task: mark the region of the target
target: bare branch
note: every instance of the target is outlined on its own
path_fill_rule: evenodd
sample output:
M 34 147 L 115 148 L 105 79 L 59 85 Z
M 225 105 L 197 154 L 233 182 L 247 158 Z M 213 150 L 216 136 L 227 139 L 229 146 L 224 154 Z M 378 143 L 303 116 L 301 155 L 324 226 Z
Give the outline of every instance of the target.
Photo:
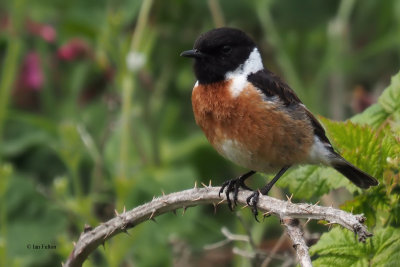
M 242 235 L 236 234 L 231 233 L 226 227 L 222 227 L 221 231 L 222 233 L 226 238 L 226 239 L 213 244 L 211 244 L 204 246 L 204 249 L 209 250 L 215 249 L 226 245 L 234 241 L 237 241 L 250 242 L 250 237 L 246 235 Z
M 302 267 L 312 267 L 311 259 L 308 251 L 308 247 L 305 240 L 303 236 L 303 232 L 301 228 L 299 220 L 288 217 L 284 217 L 281 221 L 285 226 L 287 230 L 287 232 L 290 238 L 293 242 L 293 246 L 296 251 L 299 262 Z
M 139 224 L 167 212 L 174 211 L 179 208 L 184 208 L 204 204 L 215 204 L 220 202 L 221 198 L 226 202 L 225 195 L 219 197 L 218 194 L 220 187 L 215 187 L 207 186 L 203 188 L 195 188 L 162 196 L 129 211 L 121 213 L 116 217 L 102 224 L 91 230 L 88 230 L 82 233 L 65 265 L 72 267 L 81 266 L 86 259 L 99 245 L 103 244 L 106 240 Z M 354 215 L 350 213 L 330 207 L 325 207 L 309 204 L 296 204 L 266 196 L 260 196 L 258 205 L 259 211 L 272 213 L 282 218 L 288 217 L 295 218 L 308 218 L 320 220 L 325 220 L 329 222 L 338 224 L 352 231 L 359 236 L 359 241 L 365 241 L 367 237 L 372 236 L 363 223 L 366 219 L 361 215 Z M 246 191 L 240 191 L 238 195 L 238 203 L 245 205 L 250 192 Z
M 221 231 L 226 238 L 232 241 L 240 241 L 249 242 L 250 239 L 249 236 L 245 235 L 234 234 L 229 231 L 228 228 L 224 227 L 222 227 Z

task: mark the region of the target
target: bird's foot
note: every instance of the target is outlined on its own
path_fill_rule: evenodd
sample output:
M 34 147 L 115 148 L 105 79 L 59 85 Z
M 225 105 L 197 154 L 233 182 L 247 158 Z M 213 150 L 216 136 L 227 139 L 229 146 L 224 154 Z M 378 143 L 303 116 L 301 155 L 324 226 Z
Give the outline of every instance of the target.
M 240 187 L 247 190 L 253 190 L 244 184 L 244 175 L 242 175 L 237 178 L 228 180 L 223 183 L 219 192 L 219 195 L 225 191 L 225 193 L 227 200 L 228 206 L 231 211 L 233 211 L 233 207 L 237 205 L 238 195 L 239 189 Z M 232 202 L 230 198 L 230 193 L 233 192 L 233 204 L 232 206 Z
M 258 210 L 257 207 L 259 199 L 259 195 L 261 194 L 263 195 L 267 195 L 272 186 L 273 185 L 269 184 L 267 186 L 259 190 L 255 191 L 248 197 L 247 196 L 246 202 L 247 204 L 251 209 L 256 221 L 259 222 L 258 217 L 257 219 L 258 214 Z M 265 219 L 265 216 L 264 217 Z
M 258 189 L 257 191 L 253 191 L 253 192 L 248 198 L 247 196 L 246 202 L 247 204 L 251 209 L 256 221 L 259 222 L 258 217 L 257 219 L 258 213 L 257 205 L 258 203 L 260 191 Z

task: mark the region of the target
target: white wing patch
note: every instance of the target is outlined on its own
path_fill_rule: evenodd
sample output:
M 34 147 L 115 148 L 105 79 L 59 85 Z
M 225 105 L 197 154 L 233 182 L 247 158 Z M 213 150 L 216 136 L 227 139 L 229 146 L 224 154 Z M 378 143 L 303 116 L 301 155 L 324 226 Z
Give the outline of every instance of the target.
M 246 86 L 247 82 L 247 76 L 258 71 L 263 69 L 262 59 L 260 54 L 257 48 L 254 48 L 250 54 L 248 59 L 235 70 L 231 72 L 227 72 L 225 76 L 225 80 L 232 80 L 232 85 L 231 83 L 230 91 L 233 97 L 238 97 Z

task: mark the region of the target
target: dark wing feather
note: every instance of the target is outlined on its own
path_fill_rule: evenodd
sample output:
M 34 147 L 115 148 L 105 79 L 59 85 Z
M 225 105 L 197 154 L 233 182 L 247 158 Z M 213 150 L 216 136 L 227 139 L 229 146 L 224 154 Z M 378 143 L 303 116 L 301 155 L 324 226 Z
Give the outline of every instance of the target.
M 283 81 L 276 75 L 268 70 L 264 69 L 257 72 L 253 73 L 248 76 L 248 81 L 252 83 L 256 87 L 262 91 L 267 97 L 272 97 L 277 96 L 282 101 L 285 106 L 298 105 L 302 104 L 301 100 L 298 97 L 292 89 Z M 327 144 L 331 147 L 330 141 L 326 136 L 325 131 L 321 124 L 307 108 L 303 106 L 305 113 L 310 120 L 314 130 L 314 134 L 319 137 L 321 141 Z

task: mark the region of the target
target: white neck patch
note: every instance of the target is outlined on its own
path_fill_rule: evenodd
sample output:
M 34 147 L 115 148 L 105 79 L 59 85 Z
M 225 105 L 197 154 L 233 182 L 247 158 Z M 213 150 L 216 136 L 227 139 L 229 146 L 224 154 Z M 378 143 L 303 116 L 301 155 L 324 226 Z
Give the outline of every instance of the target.
M 232 85 L 231 83 L 230 89 L 232 96 L 235 97 L 239 96 L 245 87 L 247 82 L 247 76 L 260 70 L 264 69 L 262 62 L 261 56 L 257 48 L 254 48 L 250 54 L 248 59 L 235 70 L 230 72 L 226 72 L 225 79 L 228 80 L 232 80 Z

